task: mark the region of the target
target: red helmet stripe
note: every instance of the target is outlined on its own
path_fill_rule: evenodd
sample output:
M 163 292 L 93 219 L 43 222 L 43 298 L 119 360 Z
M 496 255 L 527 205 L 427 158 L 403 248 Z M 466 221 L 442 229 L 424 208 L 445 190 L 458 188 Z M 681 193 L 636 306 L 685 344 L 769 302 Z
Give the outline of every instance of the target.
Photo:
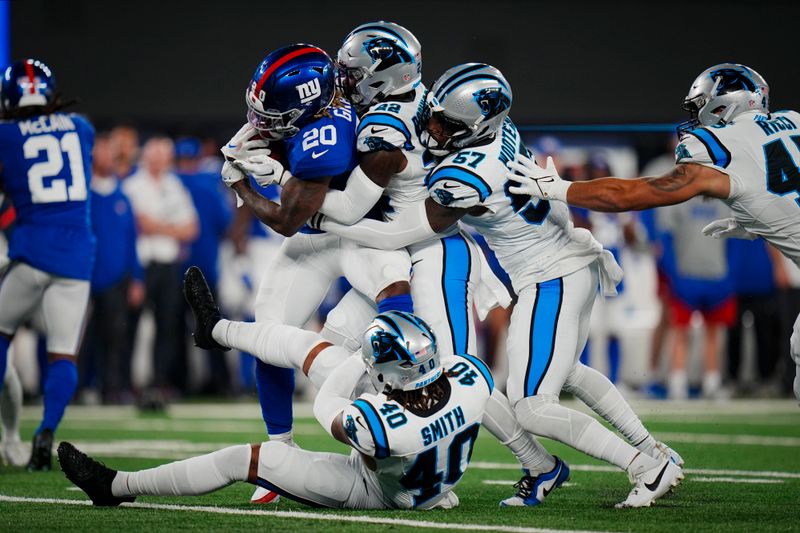
M 279 67 L 293 58 L 310 53 L 317 52 L 324 53 L 319 48 L 313 47 L 305 47 L 307 48 L 302 48 L 289 53 L 271 65 L 261 76 L 255 88 L 254 92 L 257 94 L 261 89 L 269 76 Z
M 24 62 L 25 67 L 26 71 L 30 84 L 30 93 L 33 94 L 36 92 L 35 82 L 34 75 L 34 71 L 30 60 Z

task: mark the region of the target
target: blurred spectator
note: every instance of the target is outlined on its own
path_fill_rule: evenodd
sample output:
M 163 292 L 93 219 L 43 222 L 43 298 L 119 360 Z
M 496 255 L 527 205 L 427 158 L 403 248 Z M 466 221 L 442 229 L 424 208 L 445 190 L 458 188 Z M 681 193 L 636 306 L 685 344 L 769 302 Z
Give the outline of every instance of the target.
M 176 146 L 177 174 L 190 194 L 199 219 L 199 235 L 190 246 L 188 258 L 182 267 L 183 271 L 191 265 L 196 265 L 202 270 L 213 293 L 217 294 L 219 275 L 219 253 L 220 247 L 232 218 L 232 212 L 226 200 L 226 192 L 222 184 L 219 173 L 209 173 L 201 170 L 201 144 L 199 139 L 186 137 L 178 140 Z M 223 352 L 217 350 L 209 352 L 209 365 L 210 373 L 209 382 L 202 387 L 204 392 L 225 394 L 230 392 L 231 383 Z M 173 382 L 185 389 L 185 378 L 188 374 L 185 358 L 187 352 L 185 348 L 179 352 L 178 357 L 184 360 L 176 360 Z M 181 323 L 186 326 L 189 310 L 184 301 Z M 185 341 L 188 330 L 184 327 L 185 334 L 180 338 Z
M 736 322 L 729 332 L 728 343 L 728 375 L 735 390 L 740 388 L 740 369 L 742 357 L 742 333 L 745 322 L 752 322 L 755 333 L 757 366 L 761 392 L 776 396 L 775 383 L 768 383 L 773 379 L 778 355 L 778 340 L 781 334 L 772 261 L 767 250 L 767 243 L 761 239 L 750 241 L 731 238 L 728 242 L 729 265 L 731 269 L 738 306 Z
M 97 135 L 93 151 L 91 191 L 92 208 L 91 213 L 92 227 L 97 240 L 97 254 L 91 282 L 91 299 L 89 321 L 79 362 L 84 380 L 87 368 L 93 361 L 99 375 L 99 387 L 104 403 L 126 403 L 131 396 L 131 338 L 128 326 L 128 307 L 139 308 L 144 298 L 144 276 L 136 251 L 136 224 L 131 205 L 114 174 L 115 163 L 110 138 L 106 135 Z
M 220 143 L 214 137 L 205 137 L 201 142 L 198 169 L 201 172 L 220 174 L 221 169 L 224 161 L 219 150 Z
M 702 392 L 705 397 L 717 396 L 721 386 L 719 359 L 722 326 L 732 326 L 736 316 L 736 305 L 731 278 L 729 272 L 724 240 L 711 239 L 702 235 L 701 229 L 712 221 L 730 216 L 727 207 L 719 201 L 698 197 L 684 203 L 662 209 L 659 214 L 663 223 L 662 227 L 668 232 L 664 244 L 665 249 L 671 248 L 674 261 L 665 266 L 672 291 L 670 299 L 670 322 L 674 337 L 670 375 L 668 386 L 670 398 L 688 398 L 688 381 L 686 369 L 689 341 L 688 330 L 694 311 L 702 313 L 705 326 L 705 335 L 703 347 L 704 369 Z
M 137 129 L 131 124 L 124 123 L 116 126 L 110 131 L 110 139 L 114 156 L 115 174 L 120 179 L 124 179 L 136 172 L 139 155 L 139 138 Z
M 191 197 L 179 178 L 171 171 L 174 158 L 174 144 L 169 138 L 156 137 L 149 140 L 143 147 L 141 166 L 135 174 L 125 180 L 123 188 L 132 203 L 139 231 L 137 246 L 140 259 L 145 267 L 147 303 L 154 313 L 156 333 L 153 355 L 153 385 L 156 391 L 155 405 L 163 400 L 158 395 L 169 395 L 173 390 L 169 379 L 180 344 L 181 329 L 179 320 L 182 303 L 181 272 L 183 246 L 193 241 L 198 235 L 197 215 Z

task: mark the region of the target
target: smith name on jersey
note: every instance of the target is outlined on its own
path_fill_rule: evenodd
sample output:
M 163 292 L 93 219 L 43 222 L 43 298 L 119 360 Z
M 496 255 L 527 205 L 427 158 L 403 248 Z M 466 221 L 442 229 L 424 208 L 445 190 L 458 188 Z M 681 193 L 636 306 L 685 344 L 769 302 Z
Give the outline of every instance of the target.
M 740 115 L 726 125 L 708 128 L 702 127 L 691 131 L 682 138 L 676 150 L 676 163 L 695 163 L 717 169 L 730 177 L 730 196 L 725 200 L 739 224 L 749 231 L 764 238 L 800 266 L 800 144 L 800 114 L 794 111 L 778 111 L 769 115 L 759 112 L 748 112 Z
M 506 117 L 500 131 L 492 141 L 486 145 L 466 148 L 447 156 L 427 177 L 426 182 L 432 199 L 445 207 L 462 208 L 483 208 L 479 215 L 472 211 L 462 219 L 484 236 L 503 268 L 509 275 L 517 292 L 529 284 L 546 281 L 567 275 L 593 262 L 602 251 L 602 247 L 588 232 L 574 229 L 566 203 L 533 200 L 528 196 L 513 194 L 508 190 L 511 183 L 506 180 L 507 164 L 519 155 L 528 153 L 513 122 Z
M 368 153 L 384 150 L 403 150 L 407 161 L 407 167 L 397 175 L 393 176 L 383 194 L 388 197 L 389 206 L 387 213 L 390 219 L 392 213 L 423 200 L 427 195 L 424 185 L 424 179 L 432 160 L 419 140 L 421 129 L 421 118 L 425 105 L 426 89 L 420 85 L 414 91 L 414 98 L 407 101 L 389 101 L 374 105 L 369 110 L 361 119 L 358 128 L 357 150 L 361 153 Z
M 375 459 L 376 467 L 374 477 L 389 507 L 404 508 L 431 508 L 444 499 L 461 478 L 469 462 L 485 407 L 494 386 L 490 371 L 482 361 L 470 355 L 447 356 L 442 362 L 449 385 L 449 394 L 436 411 L 425 413 L 414 412 L 387 398 L 385 394 L 363 394 L 343 411 L 344 427 L 352 446 L 363 454 Z
M 0 187 L 11 199 L 17 213 L 16 227 L 10 238 L 8 255 L 11 260 L 22 261 L 38 269 L 55 275 L 84 280 L 91 279 L 96 245 L 90 222 L 88 186 L 91 178 L 91 153 L 94 141 L 94 129 L 86 119 L 76 114 L 54 113 L 26 119 L 0 122 Z

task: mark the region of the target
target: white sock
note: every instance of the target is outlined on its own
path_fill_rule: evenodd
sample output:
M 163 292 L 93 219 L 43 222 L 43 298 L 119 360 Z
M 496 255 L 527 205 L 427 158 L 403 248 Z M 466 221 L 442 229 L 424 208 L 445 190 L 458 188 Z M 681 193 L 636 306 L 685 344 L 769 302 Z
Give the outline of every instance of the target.
M 19 425 L 19 416 L 22 405 L 23 395 L 22 387 L 16 370 L 9 356 L 7 364 L 2 393 L 0 397 L 0 420 L 2 423 L 2 439 L 6 442 L 15 442 L 20 440 Z
M 652 469 L 659 465 L 660 461 L 644 453 L 638 453 L 630 463 L 626 470 L 631 476 L 635 476 Z
M 614 433 L 604 427 L 595 419 L 585 414 L 563 406 L 558 403 L 558 397 L 553 395 L 536 395 L 538 396 L 524 398 L 515 405 L 518 423 L 526 430 L 559 441 L 587 454 L 615 465 L 625 471 L 637 455 L 641 453 Z
M 715 370 L 706 372 L 703 377 L 702 388 L 702 392 L 704 396 L 714 396 L 718 392 L 721 387 L 721 376 L 720 372 Z
M 686 372 L 683 370 L 677 370 L 671 372 L 668 379 L 668 397 L 671 399 L 688 399 L 688 378 Z
M 652 456 L 657 442 L 651 435 L 619 391 L 606 376 L 594 369 L 582 364 L 577 364 L 565 383 L 564 390 L 572 393 L 624 435 L 628 441 L 641 451 Z
M 293 447 L 297 447 L 293 440 L 293 431 L 291 430 L 285 433 L 275 434 L 268 434 L 270 441 L 275 442 L 280 442 L 288 445 Z
M 483 426 L 504 445 L 510 449 L 523 467 L 531 472 L 533 476 L 550 471 L 555 467 L 555 459 L 533 436 L 523 430 L 517 421 L 508 399 L 502 392 L 494 389 L 486 406 L 482 422 Z
M 266 363 L 285 368 L 293 368 L 301 370 L 308 354 L 313 347 L 325 341 L 319 334 L 292 326 L 288 326 L 272 322 L 239 322 L 222 319 L 213 327 L 212 336 L 217 342 L 226 346 L 250 353 Z
M 112 494 L 117 497 L 148 495 L 195 495 L 204 494 L 224 487 L 236 481 L 247 481 L 251 456 L 251 445 L 236 445 L 208 454 L 183 460 L 136 472 L 118 472 L 112 483 Z

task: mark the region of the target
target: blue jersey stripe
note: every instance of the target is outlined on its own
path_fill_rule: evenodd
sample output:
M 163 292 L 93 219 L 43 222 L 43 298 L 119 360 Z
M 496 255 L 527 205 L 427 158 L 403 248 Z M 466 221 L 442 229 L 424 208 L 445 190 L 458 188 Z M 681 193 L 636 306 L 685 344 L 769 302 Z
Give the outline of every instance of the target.
M 472 363 L 480 372 L 486 381 L 489 388 L 490 394 L 494 388 L 494 384 L 493 377 L 489 369 L 485 363 L 481 360 L 471 355 L 464 353 L 459 355 Z
M 468 286 L 471 270 L 471 256 L 468 244 L 462 235 L 456 234 L 441 239 L 443 249 L 442 290 L 453 345 L 452 349 L 455 354 L 464 353 L 468 350 L 469 332 L 469 325 Z
M 446 179 L 457 181 L 474 189 L 478 192 L 481 202 L 489 197 L 492 191 L 488 184 L 478 175 L 472 172 L 457 166 L 443 166 L 435 170 L 427 179 L 427 185 L 429 189 L 437 182 Z
M 389 457 L 390 451 L 387 437 L 383 423 L 374 407 L 364 400 L 359 399 L 353 402 L 353 403 L 364 416 L 368 427 L 373 437 L 373 441 L 375 444 L 375 458 L 380 459 Z
M 699 128 L 688 132 L 702 142 L 711 156 L 713 164 L 725 168 L 730 164 L 731 158 L 731 154 L 730 153 L 712 132 L 704 128 Z
M 395 116 L 383 113 L 374 113 L 366 115 L 359 124 L 358 129 L 359 136 L 363 130 L 368 126 L 382 126 L 391 127 L 401 132 L 406 138 L 407 145 L 411 144 L 412 138 L 411 132 L 403 121 Z M 413 149 L 413 145 L 412 148 L 407 149 Z
M 525 379 L 525 397 L 536 395 L 541 382 L 549 367 L 553 356 L 559 316 L 563 298 L 563 282 L 561 277 L 547 282 L 537 284 L 537 293 L 532 312 L 529 341 L 529 359 Z

